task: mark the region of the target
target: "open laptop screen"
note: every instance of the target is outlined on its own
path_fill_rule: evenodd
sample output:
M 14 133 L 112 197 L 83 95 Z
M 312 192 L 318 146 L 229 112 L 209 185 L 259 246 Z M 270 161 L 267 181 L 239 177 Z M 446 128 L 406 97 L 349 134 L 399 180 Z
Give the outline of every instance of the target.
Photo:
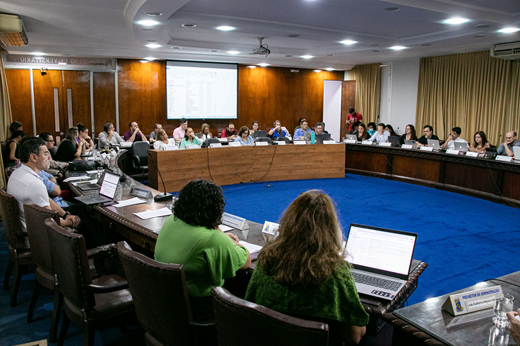
M 101 185 L 100 191 L 100 195 L 102 195 L 111 199 L 113 199 L 119 182 L 119 175 L 114 174 L 107 172 L 105 172 L 103 181 Z
M 347 260 L 353 264 L 355 268 L 382 274 L 396 273 L 402 278 L 407 279 L 411 263 L 413 256 L 417 234 L 360 225 L 355 224 L 351 224 L 346 244 Z

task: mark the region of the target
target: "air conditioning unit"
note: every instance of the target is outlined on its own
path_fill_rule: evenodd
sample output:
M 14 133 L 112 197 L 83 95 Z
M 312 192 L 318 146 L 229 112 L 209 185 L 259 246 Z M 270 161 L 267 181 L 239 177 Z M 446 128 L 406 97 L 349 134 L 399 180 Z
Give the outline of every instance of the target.
M 22 20 L 17 15 L 7 14 L 0 14 L 0 42 L 2 46 L 28 46 L 28 40 L 23 24 Z
M 520 59 L 520 42 L 512 42 L 508 43 L 498 44 L 491 48 L 490 52 L 492 57 L 500 58 L 502 59 L 513 60 Z

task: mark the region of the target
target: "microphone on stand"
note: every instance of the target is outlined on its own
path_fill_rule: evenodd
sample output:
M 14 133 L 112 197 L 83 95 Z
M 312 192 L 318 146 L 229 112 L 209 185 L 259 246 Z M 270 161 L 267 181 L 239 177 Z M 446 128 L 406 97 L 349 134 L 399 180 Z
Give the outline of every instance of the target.
M 161 180 L 164 189 L 164 193 L 158 194 L 154 197 L 154 201 L 157 202 L 161 202 L 165 201 L 172 200 L 173 196 L 170 194 L 166 192 L 165 184 L 160 171 L 158 167 L 157 163 L 153 157 L 152 153 L 148 151 L 148 155 L 152 158 L 152 160 L 155 164 Z

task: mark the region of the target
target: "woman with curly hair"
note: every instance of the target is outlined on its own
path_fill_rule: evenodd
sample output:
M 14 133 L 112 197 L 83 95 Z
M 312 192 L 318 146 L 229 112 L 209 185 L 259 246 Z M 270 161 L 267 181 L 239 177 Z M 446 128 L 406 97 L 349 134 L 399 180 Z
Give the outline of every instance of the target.
M 357 344 L 365 333 L 369 318 L 360 301 L 353 278 L 350 273 L 350 265 L 345 261 L 342 245 L 342 231 L 332 201 L 328 195 L 318 190 L 311 190 L 302 194 L 290 204 L 281 219 L 277 237 L 265 245 L 260 252 L 256 266 L 247 290 L 245 299 L 283 313 L 306 319 L 323 321 L 329 324 L 332 339 L 338 344 Z
M 224 279 L 234 277 L 237 270 L 246 269 L 250 266 L 251 258 L 247 249 L 240 244 L 236 235 L 228 233 L 224 233 L 218 229 L 224 211 L 225 201 L 220 187 L 207 180 L 194 180 L 184 186 L 173 206 L 173 213 L 162 226 L 156 243 L 155 254 L 155 260 L 160 262 L 167 263 L 183 264 L 184 266 L 191 308 L 194 319 L 198 321 L 211 320 L 213 316 L 213 309 L 210 291 L 212 286 L 223 286 Z

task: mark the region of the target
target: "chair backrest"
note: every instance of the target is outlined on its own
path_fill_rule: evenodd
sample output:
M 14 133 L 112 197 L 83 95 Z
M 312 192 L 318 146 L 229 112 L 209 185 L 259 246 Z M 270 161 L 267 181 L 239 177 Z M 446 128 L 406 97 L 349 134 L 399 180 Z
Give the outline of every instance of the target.
M 266 345 L 274 346 L 291 345 L 315 346 L 328 344 L 329 326 L 325 323 L 304 320 L 286 315 L 236 297 L 221 287 L 213 287 L 211 291 L 214 306 L 219 344 L 228 346 L 241 345 L 255 346 Z
M 265 142 L 272 143 L 272 142 L 271 138 L 267 137 L 258 137 L 254 139 L 254 142 Z
M 133 154 L 134 156 L 138 156 L 139 158 L 139 162 L 140 166 L 145 166 L 147 165 L 148 155 L 148 149 L 150 149 L 150 146 L 148 142 L 144 141 L 137 141 L 139 142 L 134 142 L 132 146 Z
M 50 151 L 51 156 L 54 160 L 54 158 L 57 152 L 58 148 L 58 147 L 56 144 Z
M 85 242 L 82 235 L 68 231 L 61 227 L 52 219 L 46 219 L 45 224 L 47 230 L 52 257 L 52 263 L 55 274 L 57 274 L 60 286 L 60 293 L 79 309 L 84 309 L 88 312 L 95 306 L 94 297 L 87 285 L 92 284 Z
M 217 138 L 209 138 L 204 142 L 204 146 L 207 147 L 209 147 L 211 143 L 221 143 L 219 139 Z
M 22 227 L 19 214 L 19 208 L 17 200 L 13 196 L 9 194 L 5 191 L 5 187 L 0 189 L 0 207 L 2 216 L 4 231 L 9 245 L 14 249 L 18 249 L 23 248 L 24 244 L 24 239 L 26 236 L 22 230 Z
M 58 212 L 53 210 L 34 205 L 24 205 L 27 233 L 31 247 L 32 258 L 34 263 L 39 267 L 49 272 L 54 273 L 52 265 L 51 253 L 46 226 L 45 225 L 45 220 L 49 218 L 54 219 L 58 224 L 59 220 Z
M 285 137 L 278 137 L 280 138 L 276 138 L 275 141 L 283 141 L 287 143 L 291 143 L 290 142 L 289 138 Z
M 117 244 L 119 255 L 132 296 L 137 317 L 142 327 L 154 337 L 170 345 L 193 345 L 193 334 L 190 324 L 192 320 L 184 269 L 182 265 L 176 264 L 168 264 L 157 262 L 143 255 L 131 250 L 126 242 L 122 241 Z
M 6 167 L 5 170 L 6 181 L 8 181 L 11 175 L 16 169 L 16 167 L 14 166 L 8 166 L 10 167 Z

